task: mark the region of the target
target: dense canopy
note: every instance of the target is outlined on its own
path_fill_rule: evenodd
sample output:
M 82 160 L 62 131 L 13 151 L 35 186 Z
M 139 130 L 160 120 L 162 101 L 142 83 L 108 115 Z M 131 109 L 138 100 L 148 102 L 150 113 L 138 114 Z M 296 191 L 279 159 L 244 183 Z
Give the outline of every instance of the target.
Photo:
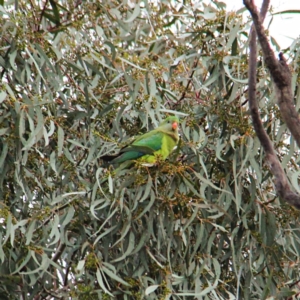
M 278 198 L 264 152 L 253 128 L 248 107 L 248 76 L 249 32 L 252 20 L 243 15 L 246 9 L 236 12 L 228 12 L 224 3 L 216 1 L 120 1 L 17 0 L 0 2 L 1 27 L 0 56 L 1 87 L 0 94 L 0 299 L 202 299 L 280 299 L 298 293 L 300 244 L 299 211 Z M 272 81 L 260 52 L 258 56 L 256 95 L 263 124 L 294 191 L 298 192 L 299 157 L 297 147 L 280 116 Z M 115 152 L 136 136 L 150 131 L 169 115 L 180 117 L 180 139 L 177 149 L 165 160 L 161 160 L 151 168 L 138 162 L 127 168 L 104 167 L 101 157 Z M 299 73 L 299 39 L 283 52 L 292 71 L 292 85 L 296 109 L 300 106 Z M 279 50 L 276 40 L 269 38 L 275 51 Z

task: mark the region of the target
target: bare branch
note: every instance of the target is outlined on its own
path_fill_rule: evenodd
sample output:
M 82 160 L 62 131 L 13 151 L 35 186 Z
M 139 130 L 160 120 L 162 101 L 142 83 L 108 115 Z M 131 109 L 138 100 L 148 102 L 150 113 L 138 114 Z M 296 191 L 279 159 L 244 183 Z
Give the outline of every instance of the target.
M 250 48 L 249 63 L 249 106 L 255 131 L 267 155 L 267 159 L 270 165 L 270 168 L 275 178 L 275 185 L 278 195 L 290 204 L 300 209 L 300 199 L 299 195 L 291 191 L 287 178 L 273 147 L 272 143 L 263 126 L 260 116 L 256 98 L 256 69 L 257 55 L 256 30 L 261 30 L 260 35 L 264 37 L 259 38 L 260 43 L 264 45 L 263 50 L 268 51 L 265 56 L 266 64 L 270 71 L 279 92 L 279 100 L 284 101 L 281 95 L 288 92 L 286 91 L 291 91 L 291 83 L 289 70 L 283 57 L 281 55 L 281 59 L 284 63 L 283 64 L 277 61 L 274 54 L 271 49 L 267 39 L 263 31 L 262 23 L 265 17 L 269 4 L 270 0 L 265 0 L 262 5 L 261 14 L 259 15 L 253 1 L 244 0 L 244 2 L 249 11 L 252 10 L 253 14 L 251 13 L 253 18 L 256 31 L 252 25 L 249 47 Z M 275 77 L 280 81 L 280 76 L 284 78 L 286 85 L 279 84 L 281 85 L 276 84 Z M 292 104 L 292 97 L 290 97 L 290 103 Z M 272 74 L 271 68 L 275 74 Z M 268 56 L 268 64 L 267 62 L 267 58 Z
M 291 73 L 284 57 L 282 53 L 279 54 L 279 61 L 277 60 L 273 51 L 270 46 L 262 24 L 262 19 L 258 12 L 253 0 L 244 0 L 244 3 L 251 15 L 254 23 L 258 39 L 260 43 L 266 64 L 269 70 L 277 90 L 278 104 L 280 108 L 281 114 L 287 126 L 291 132 L 297 143 L 300 148 L 300 120 L 299 118 L 293 102 L 293 95 L 291 85 Z
M 300 196 L 296 193 L 292 191 L 291 190 L 288 181 L 280 163 L 276 155 L 270 154 L 271 153 L 267 154 L 267 159 L 270 165 L 270 168 L 272 172 L 275 177 L 275 184 L 276 190 L 279 196 L 291 205 L 297 208 L 298 209 L 300 209 Z
M 250 50 L 249 61 L 249 106 L 254 128 L 257 135 L 266 153 L 272 153 L 272 155 L 276 155 L 275 154 L 272 143 L 264 129 L 260 116 L 256 98 L 256 73 L 257 51 L 256 36 L 256 32 L 253 26 L 252 26 L 249 46 Z M 269 1 L 264 1 L 262 7 L 263 9 L 261 18 L 262 22 L 267 12 Z

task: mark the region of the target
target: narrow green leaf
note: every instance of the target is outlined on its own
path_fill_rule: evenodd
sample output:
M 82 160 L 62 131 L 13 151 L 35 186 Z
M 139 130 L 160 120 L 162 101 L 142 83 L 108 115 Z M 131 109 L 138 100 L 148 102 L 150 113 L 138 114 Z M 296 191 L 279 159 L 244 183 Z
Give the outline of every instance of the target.
M 84 149 L 89 149 L 87 147 L 83 145 L 79 142 L 75 140 L 69 139 L 67 139 L 68 142 L 74 145 Z
M 287 9 L 289 10 L 284 10 L 276 12 L 277 13 L 272 13 L 272 15 L 276 15 L 287 14 L 299 14 L 300 12 L 300 10 L 296 9 Z
M 6 231 L 5 238 L 2 245 L 4 245 L 7 241 L 10 236 L 11 232 L 14 228 L 13 229 L 12 218 L 11 214 L 8 214 L 6 221 Z
M 2 103 L 5 99 L 7 96 L 6 92 L 2 91 L 0 91 L 0 103 Z
M 109 269 L 105 267 L 104 263 L 101 267 L 102 271 L 105 273 L 111 278 L 117 281 L 126 286 L 130 286 L 130 284 L 129 284 L 121 278 L 114 273 Z
M 17 51 L 16 50 L 14 51 L 13 52 L 9 54 L 9 62 L 13 70 L 14 68 L 15 72 L 17 70 L 15 64 L 15 59 L 17 55 Z
M 100 235 L 95 239 L 94 244 L 95 245 L 99 242 L 100 242 L 103 237 L 115 230 L 118 226 L 119 225 L 115 225 L 106 230 Z
M 80 271 L 84 268 L 85 262 L 85 260 L 80 260 L 77 265 L 76 269 Z
M 6 157 L 8 153 L 8 144 L 6 143 L 4 143 L 2 149 L 0 157 L 0 169 L 4 170 L 2 168 L 5 161 Z
M 146 198 L 147 199 L 151 191 L 152 185 L 152 179 L 150 175 L 148 175 L 148 178 L 147 183 L 145 189 L 144 195 L 143 196 L 139 201 L 139 202 L 143 202 Z
M 104 292 L 113 297 L 113 296 L 106 287 L 103 281 L 103 279 L 100 271 L 97 267 L 96 276 L 97 280 L 100 286 L 103 290 Z
M 225 143 L 220 143 L 222 142 L 221 139 L 219 139 L 217 140 L 216 151 L 216 155 L 218 159 L 225 162 L 227 160 L 222 159 L 221 156 L 221 152 L 227 145 L 226 141 Z
M 60 17 L 58 8 L 56 2 L 53 0 L 49 0 L 50 3 L 52 7 L 52 10 L 54 14 L 54 19 L 56 24 L 60 24 Z
M 63 127 L 58 126 L 57 137 L 58 138 L 57 145 L 58 145 L 57 149 L 57 153 L 58 157 L 62 156 L 63 152 L 64 136 L 64 132 L 62 128 Z
M 73 206 L 70 206 L 68 209 L 67 215 L 66 215 L 62 224 L 62 226 L 65 226 L 70 223 L 70 222 L 73 218 L 75 213 L 75 210 Z
M 31 253 L 32 255 L 32 252 L 30 251 L 28 251 L 26 257 L 22 260 L 20 264 L 11 274 L 18 274 L 20 271 L 21 270 L 27 265 L 29 261 L 32 257 Z
M 135 5 L 134 11 L 132 13 L 130 17 L 126 20 L 124 20 L 125 23 L 129 23 L 134 21 L 140 13 L 140 4 L 137 2 Z
M 113 181 L 111 176 L 110 173 L 108 177 L 109 191 L 112 195 L 113 193 Z
M 146 296 L 150 294 L 156 290 L 160 285 L 152 285 L 148 287 L 147 287 L 145 291 L 145 294 Z
M 127 207 L 124 207 L 124 211 L 126 212 L 127 218 L 126 223 L 125 221 L 123 227 L 121 231 L 121 235 L 119 239 L 117 239 L 115 243 L 111 246 L 114 247 L 119 243 L 119 242 L 123 240 L 131 228 L 131 213 Z
M 35 229 L 36 224 L 36 220 L 32 220 L 34 221 L 31 221 L 26 234 L 26 241 L 25 245 L 29 245 L 31 243 L 33 234 Z
M 29 57 L 30 57 L 36 68 L 36 70 L 39 74 L 41 78 L 42 78 L 45 83 L 46 81 L 41 72 L 40 68 L 38 64 L 34 58 L 31 54 L 29 49 L 26 46 L 25 50 Z
M 156 198 L 154 193 L 151 189 L 150 194 L 151 194 L 149 203 L 143 210 L 135 219 L 137 220 L 141 218 L 146 212 L 150 210 L 150 209 L 153 205 L 155 201 Z
M 49 239 L 52 239 L 54 237 L 53 241 L 50 244 L 50 245 L 55 244 L 59 241 L 60 236 L 59 227 L 58 228 L 59 222 L 59 216 L 57 215 L 55 215 L 52 222 L 52 229 L 49 235 Z
M 122 256 L 114 260 L 113 261 L 113 262 L 117 262 L 123 260 L 129 255 L 131 254 L 134 248 L 135 244 L 135 237 L 133 233 L 131 231 L 129 234 L 128 246 L 125 252 Z

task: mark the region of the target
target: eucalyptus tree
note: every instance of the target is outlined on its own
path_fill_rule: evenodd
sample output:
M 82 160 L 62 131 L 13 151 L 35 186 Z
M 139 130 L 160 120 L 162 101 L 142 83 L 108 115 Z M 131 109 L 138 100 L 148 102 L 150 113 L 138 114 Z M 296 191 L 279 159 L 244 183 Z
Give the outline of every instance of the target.
M 279 51 L 275 38 L 267 40 L 258 15 L 251 1 L 244 1 L 252 15 L 261 47 L 256 64 L 255 36 L 249 39 L 252 20 L 243 18 L 246 8 L 236 12 L 227 12 L 224 2 L 164 1 L 57 1 L 0 1 L 1 24 L 0 57 L 1 84 L 0 95 L 0 222 L 0 291 L 2 299 L 174 299 L 263 299 L 270 297 L 287 298 L 298 293 L 299 236 L 298 201 L 298 174 L 297 127 L 280 115 L 284 99 L 277 104 L 278 92 L 287 95 L 294 116 L 299 107 L 298 73 L 299 47 L 297 40 L 277 59 L 267 60 L 270 46 Z M 134 137 L 153 129 L 170 114 L 180 118 L 180 141 L 171 156 L 151 167 L 135 162 L 127 168 L 103 165 L 102 156 L 115 154 Z M 272 72 L 272 63 L 283 66 L 287 77 L 283 86 Z M 258 134 L 257 125 L 264 133 L 265 139 Z M 249 64 L 249 45 L 252 59 Z

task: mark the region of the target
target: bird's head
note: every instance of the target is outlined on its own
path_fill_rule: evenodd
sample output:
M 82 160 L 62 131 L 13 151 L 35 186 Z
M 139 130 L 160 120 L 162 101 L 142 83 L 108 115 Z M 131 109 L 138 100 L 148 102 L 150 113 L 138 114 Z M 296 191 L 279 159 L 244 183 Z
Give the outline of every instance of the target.
M 160 127 L 167 131 L 171 131 L 178 132 L 179 120 L 180 119 L 176 116 L 170 116 L 166 118 L 159 126 Z

